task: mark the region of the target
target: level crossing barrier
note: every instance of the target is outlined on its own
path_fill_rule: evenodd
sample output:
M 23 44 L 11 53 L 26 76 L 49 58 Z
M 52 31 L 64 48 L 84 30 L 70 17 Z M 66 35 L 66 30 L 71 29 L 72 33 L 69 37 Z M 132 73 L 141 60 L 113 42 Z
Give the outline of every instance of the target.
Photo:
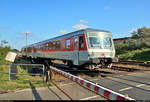
M 84 87 L 90 90 L 95 92 L 96 93 L 101 95 L 108 99 L 113 100 L 135 100 L 127 96 L 120 94 L 109 89 L 108 89 L 96 84 L 81 78 L 73 75 L 71 74 L 58 69 L 52 66 L 50 66 L 51 77 L 52 79 L 52 74 L 56 73 L 61 75 L 71 80 Z

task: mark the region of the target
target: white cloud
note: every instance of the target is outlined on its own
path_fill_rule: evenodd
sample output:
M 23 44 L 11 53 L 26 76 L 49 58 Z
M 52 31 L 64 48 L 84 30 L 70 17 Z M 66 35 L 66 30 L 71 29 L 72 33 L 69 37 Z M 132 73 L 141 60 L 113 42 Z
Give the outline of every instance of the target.
M 81 18 L 80 23 L 88 23 L 88 20 L 84 20 L 82 19 Z
M 110 6 L 106 6 L 105 5 L 104 10 L 110 10 L 112 8 Z
M 68 31 L 64 29 L 65 30 L 60 30 L 59 33 L 64 34 L 68 33 Z
M 72 27 L 72 28 L 77 30 L 82 29 L 88 28 L 88 26 L 83 24 L 77 24 L 73 26 Z

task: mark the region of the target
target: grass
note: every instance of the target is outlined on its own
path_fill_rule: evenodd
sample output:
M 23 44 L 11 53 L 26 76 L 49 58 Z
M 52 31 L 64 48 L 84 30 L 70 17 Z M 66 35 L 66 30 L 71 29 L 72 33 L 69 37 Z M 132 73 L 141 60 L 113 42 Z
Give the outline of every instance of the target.
M 8 78 L 8 74 L 4 74 L 2 78 L 0 80 L 0 92 L 3 91 L 13 90 L 20 89 L 31 88 L 30 83 L 31 82 L 34 87 L 44 87 L 51 86 L 51 83 L 50 82 L 46 83 L 41 80 L 38 80 L 42 78 L 39 78 L 39 76 L 34 77 L 27 75 L 27 77 L 24 76 L 24 79 L 23 77 L 18 79 L 21 79 L 19 80 L 9 80 Z
M 0 47 L 0 64 L 5 64 L 6 63 L 5 58 L 7 54 L 10 50 L 10 48 L 8 47 Z
M 6 80 L 4 81 L 0 81 L 0 91 L 6 91 L 20 89 L 31 88 L 30 83 L 30 81 L 28 80 L 14 80 L 8 81 L 10 80 Z M 51 86 L 51 83 L 47 83 L 37 82 L 31 82 L 34 87 L 42 87 Z
M 41 76 L 33 76 L 29 75 L 28 71 L 30 70 L 26 70 L 24 65 L 24 68 L 23 66 L 19 66 L 19 64 L 17 67 L 18 73 L 23 73 L 21 74 L 16 75 L 19 80 L 9 80 L 9 74 L 2 74 L 5 73 L 9 73 L 9 66 L 7 65 L 0 65 L 0 93 L 11 91 L 19 89 L 31 88 L 32 87 L 34 86 L 35 87 L 44 87 L 51 86 L 51 83 L 50 82 L 46 83 L 44 82 L 43 84 L 43 80 Z M 29 69 L 32 67 L 30 65 Z M 31 86 L 30 81 L 32 84 L 32 86 Z M 25 75 L 22 74 L 27 74 Z M 45 76 L 44 79 L 45 81 Z
M 120 49 L 116 49 L 116 55 L 120 57 L 118 58 L 121 60 L 127 60 L 142 61 L 149 62 L 150 60 L 150 49 L 148 48 L 142 48 L 140 49 L 131 50 L 127 50 L 123 49 L 125 50 Z

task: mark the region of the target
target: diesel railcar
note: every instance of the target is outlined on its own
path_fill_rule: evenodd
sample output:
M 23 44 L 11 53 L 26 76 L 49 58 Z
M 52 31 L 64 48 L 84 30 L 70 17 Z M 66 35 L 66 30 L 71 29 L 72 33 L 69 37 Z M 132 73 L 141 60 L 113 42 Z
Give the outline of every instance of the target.
M 69 66 L 74 65 L 80 66 L 83 65 L 95 65 L 110 66 L 112 62 L 112 60 L 115 56 L 115 51 L 114 44 L 112 38 L 112 34 L 108 31 L 95 29 L 89 28 L 85 28 L 87 29 L 82 29 L 77 31 L 66 34 L 53 38 L 36 43 L 28 46 L 27 49 L 24 46 L 22 49 L 22 55 L 31 59 L 35 61 L 42 60 L 46 60 L 44 59 L 51 61 L 57 59 L 57 60 L 61 60 L 69 65 Z

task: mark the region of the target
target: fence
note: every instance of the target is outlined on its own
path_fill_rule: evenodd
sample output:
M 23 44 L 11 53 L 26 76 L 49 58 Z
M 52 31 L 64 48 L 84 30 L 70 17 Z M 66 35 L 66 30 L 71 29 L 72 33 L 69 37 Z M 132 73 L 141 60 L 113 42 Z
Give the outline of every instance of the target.
M 44 82 L 45 70 L 45 69 L 44 65 L 40 64 L 10 64 L 12 65 L 6 64 L 1 64 L 0 67 L 0 82 L 7 82 L 5 81 L 11 82 L 9 81 L 15 82 L 15 80 L 17 84 L 19 82 L 23 82 L 27 81 L 39 83 Z

